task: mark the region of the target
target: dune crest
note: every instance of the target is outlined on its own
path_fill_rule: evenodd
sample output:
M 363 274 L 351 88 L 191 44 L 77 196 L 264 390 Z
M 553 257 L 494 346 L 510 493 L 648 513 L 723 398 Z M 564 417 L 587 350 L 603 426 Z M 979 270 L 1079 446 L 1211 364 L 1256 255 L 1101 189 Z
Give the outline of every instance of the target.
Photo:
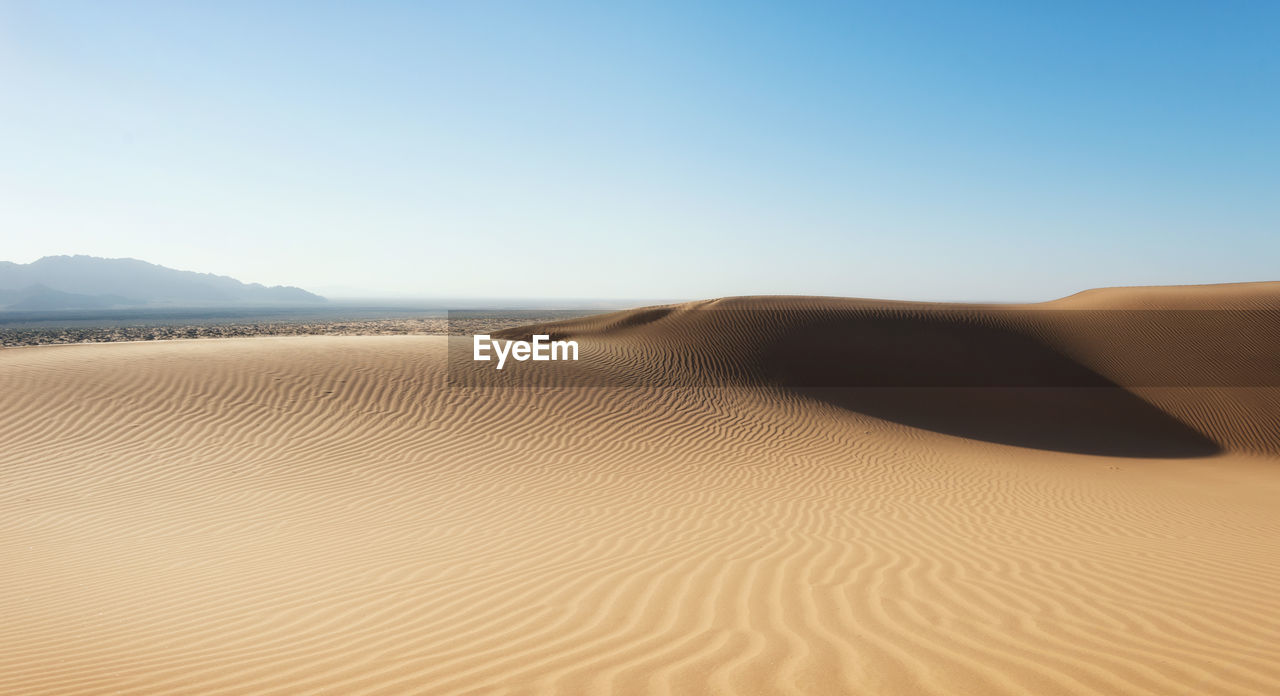
M 786 388 L 860 412 L 931 430 L 1024 446 L 1090 453 L 1139 456 L 1205 456 L 1220 450 L 1280 453 L 1280 381 L 1280 282 L 1218 286 L 1104 289 L 1035 305 L 969 305 L 813 297 L 737 297 L 620 312 L 499 332 L 500 337 L 525 338 L 538 331 L 595 345 L 618 369 L 586 378 L 592 384 L 669 386 L 687 383 Z

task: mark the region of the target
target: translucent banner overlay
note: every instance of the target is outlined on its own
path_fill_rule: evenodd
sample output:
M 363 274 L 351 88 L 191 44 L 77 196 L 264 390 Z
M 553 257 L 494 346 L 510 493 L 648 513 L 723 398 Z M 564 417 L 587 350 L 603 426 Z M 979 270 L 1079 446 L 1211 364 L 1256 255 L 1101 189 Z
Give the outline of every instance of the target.
M 906 306 L 839 309 L 716 309 L 654 308 L 590 316 L 561 310 L 449 311 L 449 383 L 453 386 L 497 387 L 594 386 L 646 386 L 650 387 L 760 385 L 805 388 L 954 387 L 974 388 L 1280 387 L 1280 309 L 1236 310 L 1200 310 L 924 309 Z M 491 341 L 533 341 L 536 334 L 577 345 L 577 361 L 507 359 L 500 371 L 493 348 L 488 362 L 475 360 L 475 335 L 488 335 Z

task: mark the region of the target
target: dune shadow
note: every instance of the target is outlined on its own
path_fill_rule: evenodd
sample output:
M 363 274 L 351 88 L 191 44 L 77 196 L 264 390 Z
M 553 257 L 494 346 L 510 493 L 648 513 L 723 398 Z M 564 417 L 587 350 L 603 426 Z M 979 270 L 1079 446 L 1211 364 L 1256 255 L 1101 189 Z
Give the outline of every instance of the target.
M 761 366 L 773 382 L 799 395 L 848 410 L 936 432 L 985 441 L 1044 450 L 1125 457 L 1160 458 L 1205 457 L 1222 451 L 1216 443 L 1123 388 L 1019 329 L 992 321 L 942 314 L 933 316 L 856 313 L 808 320 L 781 340 L 764 348 Z

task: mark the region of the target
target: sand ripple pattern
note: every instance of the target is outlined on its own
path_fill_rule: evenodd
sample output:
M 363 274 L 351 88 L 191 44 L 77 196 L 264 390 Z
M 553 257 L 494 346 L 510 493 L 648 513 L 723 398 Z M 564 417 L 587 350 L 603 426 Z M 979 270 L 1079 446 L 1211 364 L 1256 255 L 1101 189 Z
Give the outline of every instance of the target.
M 1274 456 L 1237 447 L 1203 458 L 1122 458 L 1030 449 L 951 436 L 877 418 L 748 380 L 736 387 L 446 389 L 443 336 L 269 338 L 13 349 L 0 356 L 0 694 L 1150 694 L 1280 694 L 1280 469 Z M 1149 394 L 1219 433 L 1270 438 L 1236 398 Z M 637 359 L 619 347 L 620 364 Z

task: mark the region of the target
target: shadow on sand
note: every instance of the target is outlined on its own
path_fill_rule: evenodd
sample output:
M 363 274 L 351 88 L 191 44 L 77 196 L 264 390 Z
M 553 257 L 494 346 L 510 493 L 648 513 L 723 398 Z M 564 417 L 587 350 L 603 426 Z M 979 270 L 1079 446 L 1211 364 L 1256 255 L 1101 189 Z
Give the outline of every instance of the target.
M 822 316 L 788 333 L 787 339 L 766 347 L 761 358 L 764 371 L 772 381 L 796 393 L 852 411 L 932 431 L 979 440 L 1045 450 L 1125 457 L 1162 458 L 1204 457 L 1221 452 L 1219 445 L 1113 382 L 1074 361 L 1018 328 L 946 315 L 930 316 Z

